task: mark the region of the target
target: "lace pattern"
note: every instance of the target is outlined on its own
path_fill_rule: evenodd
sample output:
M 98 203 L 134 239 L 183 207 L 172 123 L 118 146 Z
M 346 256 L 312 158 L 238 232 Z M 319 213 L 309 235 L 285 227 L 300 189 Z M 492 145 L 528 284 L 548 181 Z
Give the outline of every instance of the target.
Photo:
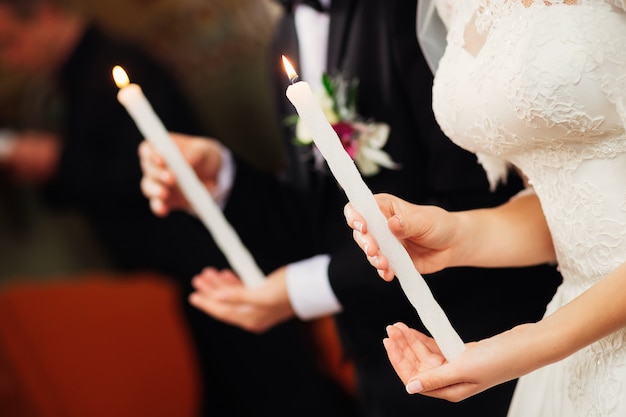
M 476 13 L 476 26 L 478 31 L 482 33 L 488 32 L 494 22 L 508 14 L 512 13 L 516 7 L 530 7 L 536 4 L 548 6 L 563 4 L 568 5 L 597 4 L 600 2 L 596 0 L 480 0 Z M 602 2 L 622 11 L 626 11 L 626 0 L 599 0 Z M 446 8 L 451 9 L 448 3 Z M 448 10 L 446 14 L 451 14 Z
M 444 132 L 459 145 L 476 153 L 492 185 L 506 175 L 508 163 L 523 170 L 540 199 L 552 234 L 564 282 L 548 313 L 570 301 L 626 261 L 626 190 L 623 184 L 626 173 L 626 18 L 623 0 L 580 0 L 572 6 L 569 0 L 456 0 L 438 0 L 455 6 L 449 18 L 448 49 L 440 62 L 433 89 L 433 110 Z M 567 401 L 576 416 L 621 417 L 626 414 L 626 331 L 620 331 L 593 344 L 562 362 L 564 380 L 552 385 L 556 390 L 550 406 L 559 411 L 559 401 Z M 477 35 L 472 40 L 469 36 L 473 25 Z
M 624 389 L 623 376 L 626 372 L 626 332 L 620 330 L 578 352 L 566 360 L 566 369 L 570 381 L 567 387 L 567 395 L 571 400 L 578 416 L 595 417 L 618 416 L 620 401 L 620 392 Z

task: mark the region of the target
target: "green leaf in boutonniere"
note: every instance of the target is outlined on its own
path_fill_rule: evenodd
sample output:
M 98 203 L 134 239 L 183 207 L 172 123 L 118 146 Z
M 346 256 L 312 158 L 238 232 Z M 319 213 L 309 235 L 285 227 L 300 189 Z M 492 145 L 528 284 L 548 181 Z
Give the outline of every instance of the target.
M 340 76 L 330 76 L 323 74 L 322 79 L 323 91 L 314 92 L 327 119 L 339 137 L 346 151 L 354 161 L 363 176 L 371 176 L 380 172 L 381 167 L 389 169 L 399 169 L 400 165 L 393 161 L 387 153 L 382 150 L 387 141 L 390 131 L 388 124 L 363 121 L 356 111 L 357 93 L 359 83 L 357 79 L 347 80 Z M 298 116 L 294 115 L 287 118 L 289 124 L 295 124 L 295 140 L 298 145 L 312 145 L 313 138 Z

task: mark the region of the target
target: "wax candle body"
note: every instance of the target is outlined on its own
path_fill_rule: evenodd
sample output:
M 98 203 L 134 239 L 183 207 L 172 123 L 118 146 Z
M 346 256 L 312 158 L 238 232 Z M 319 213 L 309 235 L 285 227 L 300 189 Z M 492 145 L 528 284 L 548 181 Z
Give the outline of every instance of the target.
M 135 122 L 143 136 L 150 142 L 164 159 L 167 165 L 175 176 L 182 192 L 191 205 L 197 215 L 210 232 L 214 240 L 225 256 L 231 266 L 247 287 L 255 287 L 263 283 L 264 275 L 235 231 L 225 218 L 222 212 L 190 166 L 185 159 L 140 88 L 137 84 L 130 84 L 121 88 L 118 94 L 118 100 L 127 110 Z
M 324 113 L 314 97 L 307 82 L 297 82 L 287 87 L 287 96 L 292 103 L 311 134 L 316 145 L 327 162 L 332 173 L 357 211 L 365 218 L 370 231 L 377 241 L 381 251 L 388 259 L 407 297 L 417 311 L 420 318 L 434 338 L 445 357 L 450 360 L 456 357 L 465 349 L 462 341 L 451 325 L 445 314 L 434 298 L 423 278 L 416 269 L 407 251 L 387 227 L 387 221 L 379 208 L 373 195 L 363 180 L 356 166 L 343 147 L 336 133 L 325 117 Z

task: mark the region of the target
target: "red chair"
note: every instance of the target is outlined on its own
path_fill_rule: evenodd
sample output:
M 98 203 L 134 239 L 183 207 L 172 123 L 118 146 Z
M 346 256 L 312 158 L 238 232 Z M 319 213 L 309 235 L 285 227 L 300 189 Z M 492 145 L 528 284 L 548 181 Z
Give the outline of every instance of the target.
M 161 417 L 195 417 L 198 410 L 199 388 L 196 361 L 188 334 L 179 311 L 179 299 L 174 285 L 164 278 L 147 274 L 123 275 L 94 274 L 89 276 L 42 283 L 17 283 L 0 290 L 0 415 L 10 417 L 135 417 L 142 416 Z

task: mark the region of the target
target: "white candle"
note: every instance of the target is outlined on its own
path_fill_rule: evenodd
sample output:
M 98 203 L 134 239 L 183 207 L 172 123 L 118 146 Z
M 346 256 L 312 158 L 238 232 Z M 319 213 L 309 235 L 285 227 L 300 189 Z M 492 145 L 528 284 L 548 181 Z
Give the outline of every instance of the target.
M 300 117 L 312 136 L 316 145 L 327 162 L 332 173 L 357 211 L 364 217 L 371 233 L 376 239 L 381 251 L 388 259 L 407 297 L 416 310 L 420 318 L 435 340 L 445 357 L 449 360 L 456 358 L 465 348 L 463 342 L 451 325 L 447 317 L 434 298 L 428 286 L 415 267 L 406 249 L 395 237 L 388 228 L 386 219 L 380 210 L 373 195 L 363 180 L 356 166 L 343 147 L 337 134 L 329 123 L 306 82 L 297 81 L 298 77 L 289 62 L 283 57 L 284 64 L 292 83 L 287 89 L 286 95 L 295 107 Z
M 197 215 L 210 232 L 213 238 L 233 269 L 247 287 L 256 287 L 264 281 L 264 275 L 235 231 L 225 218 L 222 212 L 193 170 L 187 162 L 143 93 L 139 85 L 130 83 L 125 71 L 117 65 L 113 70 L 113 74 L 116 84 L 120 89 L 117 96 L 118 100 L 126 109 L 135 122 L 143 136 L 149 141 L 164 159 L 168 167 L 176 177 L 179 187 Z

